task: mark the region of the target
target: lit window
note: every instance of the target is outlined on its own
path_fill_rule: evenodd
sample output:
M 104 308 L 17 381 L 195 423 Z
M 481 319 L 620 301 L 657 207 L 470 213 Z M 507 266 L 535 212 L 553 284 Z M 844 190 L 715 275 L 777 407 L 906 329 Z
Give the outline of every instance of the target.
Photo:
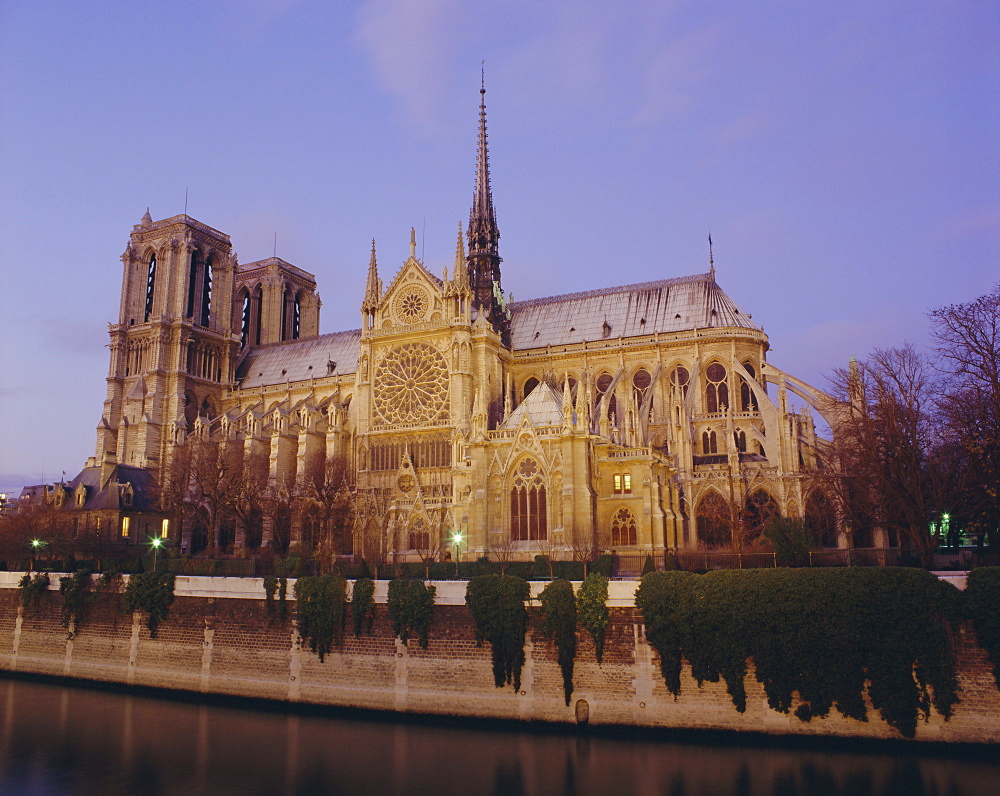
M 622 478 L 621 474 L 614 474 L 614 494 L 622 494 Z
M 162 519 L 160 538 L 167 539 L 169 534 L 169 519 Z
M 623 493 L 627 494 L 631 493 L 632 489 L 631 484 L 631 476 L 629 473 L 625 473 L 622 477 L 623 481 Z
M 130 532 L 130 517 L 126 516 L 122 518 L 121 535 L 124 538 L 128 537 Z

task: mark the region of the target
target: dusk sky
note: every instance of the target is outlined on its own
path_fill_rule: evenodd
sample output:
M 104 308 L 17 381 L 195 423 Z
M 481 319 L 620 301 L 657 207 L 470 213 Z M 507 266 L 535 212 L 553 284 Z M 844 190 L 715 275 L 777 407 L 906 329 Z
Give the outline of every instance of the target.
M 419 254 L 435 274 L 453 263 L 457 222 L 467 219 L 472 196 L 481 60 L 485 62 L 493 189 L 501 235 L 504 286 L 516 300 L 705 272 L 711 231 L 719 284 L 770 335 L 770 361 L 822 389 L 833 369 L 878 347 L 928 343 L 928 310 L 986 294 L 1000 277 L 1000 5 L 980 2 L 539 2 L 221 0 L 217 2 L 60 2 L 4 0 L 0 13 L 0 491 L 75 475 L 92 454 L 106 388 L 108 323 L 117 320 L 124 244 L 148 206 L 155 220 L 183 213 L 187 190 L 189 215 L 230 235 L 242 263 L 277 256 L 316 274 L 322 301 L 321 332 L 357 327 L 371 240 L 376 237 L 381 276 L 387 284 L 408 254 L 409 227 L 417 228 Z

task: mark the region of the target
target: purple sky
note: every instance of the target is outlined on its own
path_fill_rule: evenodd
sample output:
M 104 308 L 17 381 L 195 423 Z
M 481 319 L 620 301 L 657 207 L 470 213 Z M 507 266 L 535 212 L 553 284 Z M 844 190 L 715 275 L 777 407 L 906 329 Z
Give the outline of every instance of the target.
M 418 230 L 418 251 L 436 274 L 453 261 L 456 223 L 467 218 L 473 186 L 480 60 L 485 59 L 492 168 L 506 289 L 519 299 L 704 272 L 711 230 L 719 284 L 769 332 L 772 362 L 822 388 L 831 369 L 878 346 L 927 343 L 927 310 L 987 293 L 1000 276 L 1000 17 L 997 4 L 976 2 L 711 3 L 404 0 L 329 3 L 291 0 L 221 0 L 217 2 L 58 2 L 7 0 L 0 7 L 0 490 L 75 474 L 91 454 L 105 392 L 107 323 L 117 318 L 123 246 L 148 205 L 155 220 L 183 212 L 186 188 L 190 215 L 230 235 L 243 263 L 270 256 L 277 233 L 277 255 L 316 274 L 323 300 L 322 332 L 357 327 L 371 238 L 377 237 L 381 274 L 386 284 L 407 255 L 410 226 Z

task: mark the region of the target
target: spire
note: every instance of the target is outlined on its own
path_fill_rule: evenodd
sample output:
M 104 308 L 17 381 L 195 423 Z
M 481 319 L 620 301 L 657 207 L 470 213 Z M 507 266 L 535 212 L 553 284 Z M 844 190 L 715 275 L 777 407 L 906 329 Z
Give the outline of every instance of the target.
M 378 276 L 375 243 L 373 238 L 365 294 L 362 306 L 362 313 L 372 313 L 377 309 L 381 296 L 381 281 Z
M 152 223 L 152 219 L 150 213 L 149 207 L 147 207 L 145 212 L 140 222 L 140 225 L 148 225 Z
M 709 275 L 710 273 L 710 277 L 714 282 L 715 274 L 713 252 L 713 246 L 711 234 L 710 232 L 708 236 L 710 267 Z
M 456 252 L 455 256 L 454 281 L 456 287 L 463 288 L 468 287 L 468 274 L 465 251 L 462 224 L 459 220 Z
M 479 120 L 476 178 L 467 234 L 469 249 L 467 260 L 469 280 L 473 293 L 473 306 L 486 314 L 493 327 L 501 336 L 505 344 L 509 344 L 509 316 L 501 301 L 502 296 L 500 267 L 501 259 L 498 252 L 499 233 L 491 191 L 485 101 L 485 82 L 483 74 L 480 92 L 481 96 Z
M 411 226 L 410 234 L 409 257 L 415 259 L 416 247 L 416 243 L 415 228 Z

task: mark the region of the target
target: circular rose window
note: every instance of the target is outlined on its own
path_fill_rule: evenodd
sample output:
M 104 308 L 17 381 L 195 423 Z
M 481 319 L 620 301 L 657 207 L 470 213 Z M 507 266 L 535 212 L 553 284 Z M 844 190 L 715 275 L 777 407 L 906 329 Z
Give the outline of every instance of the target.
M 373 382 L 375 409 L 383 424 L 409 424 L 434 421 L 447 418 L 448 396 L 448 372 L 446 362 L 442 354 L 433 347 L 424 343 L 412 343 L 399 346 L 388 353 L 376 367 Z
M 429 300 L 426 292 L 421 287 L 413 285 L 407 288 L 398 296 L 394 304 L 394 311 L 398 320 L 405 324 L 411 324 L 419 322 L 425 318 L 429 305 Z

